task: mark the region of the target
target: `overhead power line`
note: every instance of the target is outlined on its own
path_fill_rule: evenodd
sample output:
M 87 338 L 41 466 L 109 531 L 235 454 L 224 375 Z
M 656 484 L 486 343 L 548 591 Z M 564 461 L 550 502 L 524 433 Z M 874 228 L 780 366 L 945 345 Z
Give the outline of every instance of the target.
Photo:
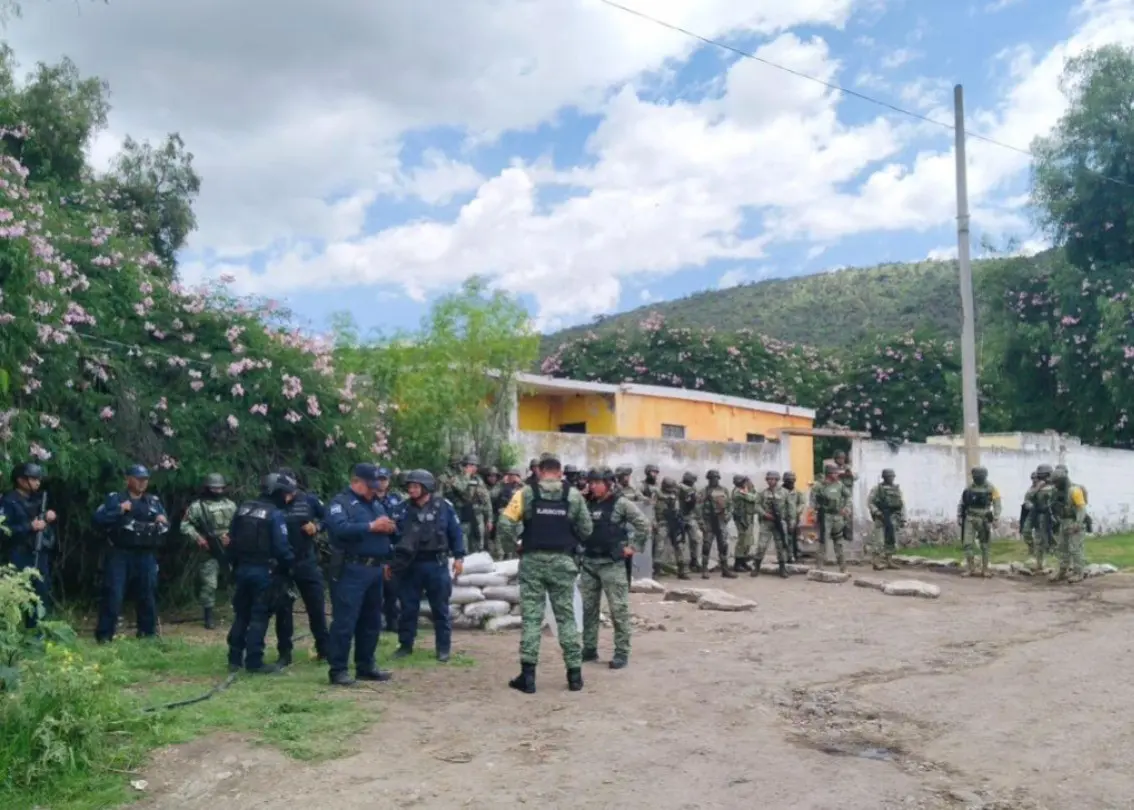
M 612 0 L 598 0 L 603 4 L 661 27 L 746 59 L 752 60 L 786 73 L 920 121 L 954 132 L 954 124 L 936 119 L 887 101 L 840 85 L 786 66 L 724 42 L 700 34 Z M 981 141 L 1035 159 L 1035 155 L 1030 151 L 966 129 L 964 133 L 966 137 Z M 1134 188 L 1133 184 L 1084 166 L 1082 168 L 1108 182 L 1129 188 Z

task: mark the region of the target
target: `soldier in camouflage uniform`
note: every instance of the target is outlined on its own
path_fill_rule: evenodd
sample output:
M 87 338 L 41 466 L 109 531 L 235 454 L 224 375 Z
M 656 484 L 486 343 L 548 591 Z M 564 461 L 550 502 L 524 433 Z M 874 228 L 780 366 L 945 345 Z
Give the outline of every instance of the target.
M 499 483 L 501 477 L 498 468 L 495 466 L 490 466 L 481 470 L 481 476 L 485 484 L 490 491 Z
M 488 551 L 495 556 L 497 552 L 493 547 L 488 535 L 493 530 L 492 517 L 492 508 L 488 489 L 477 474 L 478 462 L 476 456 L 468 455 L 461 460 L 463 469 L 459 475 L 454 478 L 448 488 L 447 499 L 453 504 L 461 524 L 462 534 L 466 541 L 468 553 Z
M 1033 512 L 1035 504 L 1035 494 L 1040 486 L 1038 469 L 1030 474 L 1031 483 L 1025 494 L 1021 507 L 1019 522 L 1020 534 L 1028 549 L 1030 556 L 1034 559 L 1035 555 L 1034 540 Z
M 799 545 L 800 525 L 807 508 L 807 495 L 796 489 L 797 477 L 795 473 L 789 470 L 784 472 L 782 477 L 783 487 L 786 492 L 786 512 L 785 519 L 787 526 L 789 543 L 787 549 L 789 562 L 798 562 L 799 556 Z
M 656 464 L 650 463 L 645 466 L 645 476 L 639 488 L 643 498 L 640 509 L 646 517 L 650 524 L 650 534 L 649 541 L 652 552 L 652 559 L 655 574 L 658 569 L 658 563 L 663 561 L 663 557 L 659 557 L 659 550 L 664 555 L 668 549 L 656 540 L 656 526 L 654 506 L 660 490 L 658 479 L 660 471 Z
M 559 641 L 567 671 L 568 688 L 576 692 L 583 688 L 580 636 L 575 623 L 573 599 L 576 580 L 579 572 L 575 559 L 576 548 L 592 534 L 593 522 L 585 500 L 578 491 L 563 482 L 561 461 L 552 454 L 544 454 L 539 463 L 540 480 L 535 489 L 524 485 L 500 514 L 499 536 L 502 543 L 515 543 L 521 530 L 519 582 L 522 620 L 520 647 L 521 674 L 509 682 L 510 687 L 528 694 L 536 691 L 535 677 L 546 601 L 550 601 L 558 632 Z
M 1052 484 L 1051 513 L 1057 526 L 1059 569 L 1049 578 L 1052 583 L 1065 580 L 1069 583 L 1076 583 L 1083 580 L 1086 563 L 1083 536 L 1086 519 L 1087 496 L 1084 488 L 1070 481 L 1066 468 L 1061 465 L 1054 470 L 1051 480 Z
M 690 471 L 683 473 L 682 481 L 678 485 L 678 500 L 681 516 L 681 527 L 684 537 L 684 543 L 688 556 L 690 570 L 696 572 L 701 570 L 698 558 L 698 553 L 702 544 L 703 533 L 699 522 L 700 504 L 700 495 L 696 488 L 697 475 Z
M 737 474 L 733 478 L 734 487 L 731 498 L 733 520 L 737 530 L 737 542 L 735 550 L 735 568 L 737 572 L 751 569 L 749 557 L 751 553 L 754 540 L 753 531 L 757 496 L 753 489 L 751 482 L 747 477 Z
M 847 513 L 845 531 L 845 542 L 849 544 L 853 543 L 855 539 L 854 510 L 854 482 L 858 479 L 849 466 L 844 464 L 840 471 L 840 480 L 846 491 Z
M 820 547 L 817 558 L 817 568 L 823 568 L 826 562 L 825 546 L 830 541 L 840 572 L 846 572 L 846 566 L 844 545 L 847 541 L 847 521 L 850 515 L 848 490 L 840 479 L 840 470 L 835 464 L 829 462 L 824 468 L 825 477 L 822 481 L 815 484 L 811 491 L 812 506 L 815 507 L 820 529 Z
M 701 560 L 702 578 L 709 578 L 708 564 L 712 545 L 715 540 L 718 553 L 721 573 L 723 578 L 735 578 L 736 574 L 729 562 L 728 527 L 731 511 L 731 499 L 728 490 L 720 485 L 720 473 L 716 470 L 709 470 L 706 475 L 708 483 L 703 491 L 701 500 L 703 521 L 705 529 L 701 550 Z
M 900 488 L 895 482 L 895 471 L 891 469 L 884 469 L 881 474 L 882 482 L 871 489 L 868 498 L 868 507 L 873 523 L 870 551 L 874 570 L 896 569 L 900 567 L 892 561 L 896 549 L 896 532 L 905 524 L 904 502 Z
M 786 579 L 787 541 L 786 515 L 787 511 L 787 492 L 780 485 L 780 474 L 776 471 L 768 471 L 765 476 L 766 488 L 757 494 L 756 513 L 759 522 L 757 546 L 750 576 L 758 576 L 768 545 L 774 544 L 779 575 Z
M 628 568 L 626 564 L 643 545 L 648 535 L 648 523 L 637 507 L 626 495 L 627 487 L 620 495 L 612 490 L 616 474 L 607 467 L 588 472 L 589 491 L 588 502 L 593 525 L 592 533 L 584 543 L 580 583 L 583 608 L 582 662 L 597 662 L 601 599 L 604 592 L 610 609 L 614 635 L 614 655 L 608 666 L 613 670 L 627 666 L 631 641 Z
M 221 563 L 224 556 L 224 550 L 229 544 L 228 530 L 236 510 L 236 504 L 225 495 L 226 483 L 222 475 L 215 473 L 206 476 L 202 496 L 190 504 L 180 524 L 180 533 L 198 546 L 200 561 L 198 572 L 198 598 L 203 611 L 203 622 L 206 629 L 215 629 L 214 613 Z
M 972 483 L 964 489 L 958 508 L 958 519 L 962 533 L 962 545 L 966 566 L 961 576 L 970 577 L 975 573 L 974 558 L 978 545 L 981 553 L 981 575 L 987 578 L 992 576 L 989 567 L 989 546 L 991 538 L 991 526 L 1001 515 L 1001 499 L 997 488 L 988 481 L 987 469 L 979 466 L 971 470 Z
M 448 466 L 437 478 L 437 493 L 448 499 L 451 487 L 456 477 L 460 475 L 462 457 L 454 455 L 450 457 Z
M 1025 538 L 1031 537 L 1030 548 L 1034 559 L 1033 571 L 1040 574 L 1044 569 L 1044 556 L 1056 553 L 1056 541 L 1051 511 L 1051 507 L 1054 490 L 1052 482 L 1053 468 L 1048 464 L 1040 464 L 1035 471 L 1037 487 L 1029 491 L 1027 516 L 1025 522 Z
M 659 577 L 662 573 L 661 554 L 665 547 L 672 549 L 679 579 L 688 580 L 689 576 L 686 570 L 687 553 L 685 547 L 686 538 L 684 530 L 679 488 L 677 482 L 667 477 L 662 481 L 654 502 L 654 574 Z
M 514 495 L 523 485 L 521 481 L 522 474 L 520 468 L 511 468 L 503 475 L 503 480 L 490 490 L 490 500 L 493 508 L 492 517 L 494 529 L 492 538 L 495 549 L 501 559 L 505 560 L 515 558 L 515 548 L 499 542 L 499 531 L 498 518 L 499 514 L 508 504 Z

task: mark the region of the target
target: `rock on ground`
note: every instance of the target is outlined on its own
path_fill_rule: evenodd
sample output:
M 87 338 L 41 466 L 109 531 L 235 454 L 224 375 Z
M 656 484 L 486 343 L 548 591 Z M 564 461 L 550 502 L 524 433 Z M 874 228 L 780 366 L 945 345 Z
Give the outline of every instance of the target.
M 730 612 L 750 611 L 757 607 L 757 602 L 735 596 L 723 590 L 709 589 L 703 592 L 697 603 L 699 610 L 712 610 Z
M 631 581 L 630 590 L 633 593 L 658 594 L 665 593 L 666 588 L 655 580 L 647 578 L 644 578 Z
M 862 577 L 855 579 L 853 583 L 856 587 L 871 589 L 883 591 L 887 583 L 885 581 Z
M 813 569 L 807 573 L 808 580 L 812 581 L 828 583 L 845 583 L 851 579 L 851 573 L 843 573 L 836 571 L 830 571 L 822 569 Z
M 1118 568 L 1110 564 L 1105 563 L 1101 564 L 1091 564 L 1086 567 L 1084 571 L 1085 576 L 1090 577 L 1095 577 L 1118 572 Z
M 694 603 L 698 602 L 702 594 L 707 589 L 688 587 L 677 587 L 666 590 L 663 599 L 664 601 L 677 602 L 675 601 Z
M 915 580 L 901 580 L 886 583 L 882 590 L 884 594 L 895 596 L 911 596 L 936 599 L 941 595 L 940 587 L 935 585 Z

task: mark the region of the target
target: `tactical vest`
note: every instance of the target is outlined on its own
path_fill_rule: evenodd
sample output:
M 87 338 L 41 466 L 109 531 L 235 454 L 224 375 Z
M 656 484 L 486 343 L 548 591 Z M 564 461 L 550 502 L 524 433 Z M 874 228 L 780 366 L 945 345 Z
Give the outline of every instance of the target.
M 470 524 L 475 522 L 477 518 L 475 509 L 476 493 L 481 484 L 479 480 L 470 477 L 463 491 L 458 495 L 459 490 L 454 487 L 453 492 L 457 497 L 451 499 L 456 507 L 459 520 L 464 524 Z
M 571 489 L 564 481 L 560 495 L 553 499 L 545 499 L 538 486 L 532 490 L 533 498 L 530 507 L 530 516 L 524 523 L 522 545 L 523 551 L 548 551 L 568 553 L 573 552 L 578 541 L 569 517 L 569 497 Z
M 314 540 L 312 536 L 308 536 L 302 529 L 304 525 L 315 520 L 315 514 L 309 498 L 305 492 L 299 491 L 291 502 L 286 508 L 284 516 L 288 531 L 288 538 L 297 559 L 309 557 L 314 551 Z
M 256 499 L 241 504 L 237 509 L 230 538 L 229 550 L 238 564 L 267 565 L 272 558 L 272 514 L 277 508 L 271 501 Z
M 498 511 L 503 510 L 510 503 L 516 492 L 521 486 L 517 484 L 507 484 L 501 486 L 497 498 L 493 504 L 494 508 Z
M 697 504 L 697 495 L 695 490 L 689 488 L 687 492 L 679 490 L 679 497 L 682 515 L 687 517 L 695 511 Z
M 845 490 L 841 484 L 836 482 L 822 484 L 816 491 L 816 505 L 820 511 L 826 514 L 831 514 L 839 512 L 841 508 L 842 496 Z
M 739 525 L 745 525 L 748 521 L 749 512 L 747 502 L 738 496 L 742 491 L 739 487 L 734 492 L 732 498 L 732 513 L 734 521 Z
M 991 505 L 992 501 L 992 495 L 991 488 L 986 485 L 978 487 L 974 486 L 964 490 L 962 501 L 966 509 L 975 511 L 988 509 Z
M 0 531 L 0 547 L 31 551 L 34 550 L 37 532 L 30 528 L 24 532 L 11 531 L 11 537 L 7 537 Z M 18 499 L 17 503 L 23 508 L 29 523 L 40 517 L 40 507 L 42 500 L 42 496 L 36 496 L 26 497 L 18 491 L 5 494 L 2 500 L 12 503 L 13 499 Z M 44 530 L 44 538 L 47 539 L 51 526 Z
M 1051 502 L 1052 512 L 1057 520 L 1072 521 L 1076 518 L 1077 514 L 1076 508 L 1072 502 L 1071 495 L 1076 486 L 1070 483 L 1066 490 L 1061 491 L 1056 488 Z
M 158 500 L 155 495 L 146 494 L 134 502 L 130 512 L 124 513 L 127 520 L 113 531 L 112 541 L 115 548 L 137 551 L 153 551 L 163 547 L 168 529 L 167 525 L 157 523 L 158 509 Z
M 406 514 L 399 546 L 411 555 L 425 557 L 436 557 L 446 552 L 448 548 L 448 540 L 443 510 L 445 501 L 432 497 L 424 507 L 411 507 Z
M 880 484 L 877 501 L 877 505 L 881 508 L 888 511 L 896 511 L 901 509 L 903 505 L 902 497 L 900 489 L 898 485 L 892 485 Z
M 614 510 L 620 496 L 607 497 L 601 501 L 593 502 L 589 505 L 593 523 L 593 531 L 584 544 L 585 556 L 595 558 L 613 558 L 616 552 L 620 552 L 625 545 L 626 535 L 624 527 L 615 524 L 612 519 Z
M 709 507 L 710 513 L 720 517 L 727 517 L 729 510 L 729 495 L 726 489 L 719 487 L 711 487 L 706 489 L 706 502 Z

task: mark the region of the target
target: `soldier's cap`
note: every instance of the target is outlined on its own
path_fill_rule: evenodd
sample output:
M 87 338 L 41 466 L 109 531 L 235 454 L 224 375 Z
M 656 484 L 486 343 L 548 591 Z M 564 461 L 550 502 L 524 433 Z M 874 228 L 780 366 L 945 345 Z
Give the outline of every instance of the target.
M 355 465 L 352 470 L 352 477 L 362 480 L 369 486 L 375 486 L 380 478 L 379 473 L 379 469 L 375 464 L 363 462 Z
M 34 462 L 24 462 L 13 469 L 11 477 L 13 481 L 23 478 L 40 480 L 46 476 L 43 467 Z
M 125 476 L 140 479 L 146 479 L 150 478 L 150 474 L 148 470 L 144 465 L 138 464 L 134 464 L 127 468 Z
M 539 469 L 547 471 L 561 470 L 562 466 L 561 462 L 557 455 L 550 453 L 543 453 L 540 457 L 538 464 Z

